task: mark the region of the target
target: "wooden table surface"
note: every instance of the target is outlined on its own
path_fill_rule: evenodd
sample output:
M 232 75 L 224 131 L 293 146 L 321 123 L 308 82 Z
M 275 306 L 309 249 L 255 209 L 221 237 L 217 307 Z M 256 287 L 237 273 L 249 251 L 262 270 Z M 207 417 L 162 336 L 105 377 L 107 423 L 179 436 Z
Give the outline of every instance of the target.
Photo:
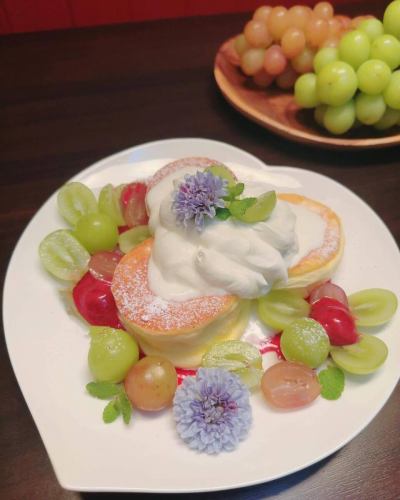
M 3 278 L 11 254 L 21 232 L 43 202 L 66 180 L 97 160 L 125 148 L 158 139 L 174 137 L 205 137 L 227 142 L 250 152 L 269 164 L 297 166 L 327 175 L 348 187 L 368 203 L 386 223 L 396 239 L 400 241 L 399 189 L 400 185 L 400 148 L 353 153 L 335 152 L 297 145 L 279 138 L 243 118 L 226 103 L 216 88 L 212 74 L 213 59 L 220 42 L 240 30 L 246 18 L 243 14 L 209 17 L 4 37 L 0 44 L 0 97 L 1 101 L 0 124 L 1 160 L 0 265 Z M 258 486 L 227 492 L 184 496 L 190 498 L 248 499 L 253 498 L 307 499 L 394 499 L 400 496 L 399 458 L 400 454 L 400 389 L 399 385 L 383 409 L 367 428 L 342 449 L 319 463 L 288 477 Z M 51 464 L 14 376 L 2 336 L 0 343 L 0 392 L 1 396 L 0 425 L 0 499 L 89 499 L 121 496 L 65 491 L 58 485 Z

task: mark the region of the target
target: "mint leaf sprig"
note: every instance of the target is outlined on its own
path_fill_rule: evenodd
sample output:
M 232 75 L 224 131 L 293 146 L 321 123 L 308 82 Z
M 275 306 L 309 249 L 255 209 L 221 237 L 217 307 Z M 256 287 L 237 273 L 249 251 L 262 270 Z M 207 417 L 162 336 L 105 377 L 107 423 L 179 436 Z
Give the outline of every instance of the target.
M 116 384 L 108 382 L 91 382 L 86 385 L 87 392 L 92 396 L 102 400 L 111 399 L 105 407 L 102 415 L 104 423 L 112 423 L 121 415 L 126 425 L 130 423 L 132 412 L 132 407 L 123 387 L 121 384 Z

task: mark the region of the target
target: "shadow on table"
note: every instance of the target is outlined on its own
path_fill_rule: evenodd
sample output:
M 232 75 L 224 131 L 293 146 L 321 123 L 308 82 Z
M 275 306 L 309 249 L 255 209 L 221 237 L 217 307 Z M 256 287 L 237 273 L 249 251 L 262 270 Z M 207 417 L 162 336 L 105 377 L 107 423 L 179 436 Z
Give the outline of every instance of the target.
M 196 500 L 214 499 L 219 500 L 227 499 L 232 500 L 253 500 L 277 497 L 283 492 L 289 490 L 316 473 L 328 463 L 335 455 L 334 454 L 303 470 L 280 479 L 254 486 L 224 491 L 197 493 L 170 494 L 122 493 L 81 493 L 81 500 L 122 500 L 127 498 L 144 499 L 149 500 L 162 498 L 165 499 L 180 498 Z M 298 493 L 295 498 L 300 499 L 301 497 Z

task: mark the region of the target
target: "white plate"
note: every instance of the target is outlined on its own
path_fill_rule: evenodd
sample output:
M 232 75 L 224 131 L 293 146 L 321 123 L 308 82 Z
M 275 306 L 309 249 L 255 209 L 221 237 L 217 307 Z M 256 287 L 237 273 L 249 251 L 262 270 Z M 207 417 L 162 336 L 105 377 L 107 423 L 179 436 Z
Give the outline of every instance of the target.
M 56 198 L 54 194 L 34 217 L 20 239 L 10 263 L 6 279 L 4 297 L 4 322 L 7 345 L 16 376 L 47 450 L 59 481 L 63 487 L 74 490 L 156 492 L 193 492 L 234 488 L 268 481 L 299 470 L 329 455 L 352 439 L 366 426 L 383 406 L 395 386 L 400 374 L 400 314 L 377 334 L 389 347 L 389 356 L 384 366 L 374 375 L 360 379 L 347 377 L 345 392 L 337 402 L 330 402 L 320 398 L 309 407 L 293 412 L 272 411 L 263 401 L 260 394 L 252 395 L 253 423 L 249 437 L 236 451 L 215 456 L 200 455 L 190 450 L 177 438 L 170 411 L 157 415 L 146 415 L 136 412 L 129 427 L 118 421 L 111 425 L 102 424 L 101 414 L 104 403 L 85 394 L 85 385 L 90 379 L 86 362 L 89 340 L 85 327 L 68 316 L 56 291 L 61 286 L 41 269 L 37 253 L 39 243 L 46 234 L 64 225 L 56 212 Z M 310 171 L 286 167 L 267 167 L 258 159 L 241 150 L 226 144 L 202 139 L 171 139 L 134 147 L 95 164 L 74 177 L 94 189 L 110 182 L 119 183 L 149 176 L 167 159 L 188 156 L 210 156 L 234 167 L 241 164 L 254 168 L 254 178 L 278 174 L 275 179 L 283 192 L 292 190 L 319 200 L 333 208 L 342 217 L 347 241 L 343 261 L 334 279 L 350 293 L 366 287 L 382 287 L 391 289 L 400 297 L 400 255 L 392 236 L 377 215 L 357 196 L 335 181 Z

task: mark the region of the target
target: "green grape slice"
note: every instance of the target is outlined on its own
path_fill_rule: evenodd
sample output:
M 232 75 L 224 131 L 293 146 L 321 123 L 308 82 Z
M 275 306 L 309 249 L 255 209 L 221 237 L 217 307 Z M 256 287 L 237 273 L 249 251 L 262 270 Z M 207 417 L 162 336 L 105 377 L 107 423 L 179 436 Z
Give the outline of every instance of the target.
M 394 315 L 397 309 L 398 303 L 396 295 L 389 290 L 377 288 L 372 288 L 359 291 L 349 296 L 348 299 L 351 312 L 354 317 L 357 326 L 361 326 L 372 327 L 381 325 L 389 321 Z
M 308 316 L 310 311 L 310 304 L 303 298 L 304 294 L 302 290 L 273 290 L 265 296 L 258 299 L 258 313 L 261 320 L 263 322 L 269 327 L 277 331 L 283 331 L 293 320 Z
M 210 165 L 212 166 L 205 168 L 206 173 L 207 171 L 211 173 L 216 176 L 220 177 L 228 182 L 228 187 L 233 187 L 236 183 L 236 179 L 231 170 L 226 167 L 223 165 Z
M 97 202 L 95 196 L 89 188 L 80 182 L 70 182 L 62 187 L 59 192 L 57 198 L 58 208 L 61 215 L 70 225 L 74 226 L 81 217 L 87 214 L 97 212 Z
M 120 234 L 118 242 L 120 250 L 124 253 L 127 253 L 151 236 L 148 225 L 141 225 L 135 227 Z
M 275 207 L 277 201 L 276 192 L 274 191 L 270 191 L 265 193 L 258 197 L 255 203 L 248 208 L 246 210 L 243 215 L 236 215 L 236 218 L 243 222 L 248 223 L 254 223 L 263 221 L 269 217 Z
M 90 256 L 86 249 L 81 244 L 68 230 L 58 230 L 46 236 L 39 245 L 39 256 L 42 264 L 45 269 L 54 276 L 60 279 L 70 281 L 78 281 L 87 270 Z
M 248 388 L 254 388 L 260 385 L 260 381 L 263 373 L 262 368 L 262 358 L 258 349 L 254 346 L 246 342 L 238 340 L 230 340 L 214 344 L 204 355 L 201 362 L 201 367 L 214 368 L 219 368 L 227 370 L 238 375 Z
M 110 184 L 105 185 L 100 192 L 98 203 L 99 212 L 109 215 L 114 222 L 119 226 L 125 225 L 125 221 L 122 213 L 120 201 L 120 190 L 115 188 Z
M 362 375 L 371 373 L 375 371 L 383 364 L 387 357 L 388 353 L 388 349 L 385 343 L 380 339 L 371 335 L 360 335 L 360 339 L 357 343 L 349 345 L 337 347 L 332 347 L 330 353 L 333 360 L 339 367 L 348 372 L 354 374 Z

